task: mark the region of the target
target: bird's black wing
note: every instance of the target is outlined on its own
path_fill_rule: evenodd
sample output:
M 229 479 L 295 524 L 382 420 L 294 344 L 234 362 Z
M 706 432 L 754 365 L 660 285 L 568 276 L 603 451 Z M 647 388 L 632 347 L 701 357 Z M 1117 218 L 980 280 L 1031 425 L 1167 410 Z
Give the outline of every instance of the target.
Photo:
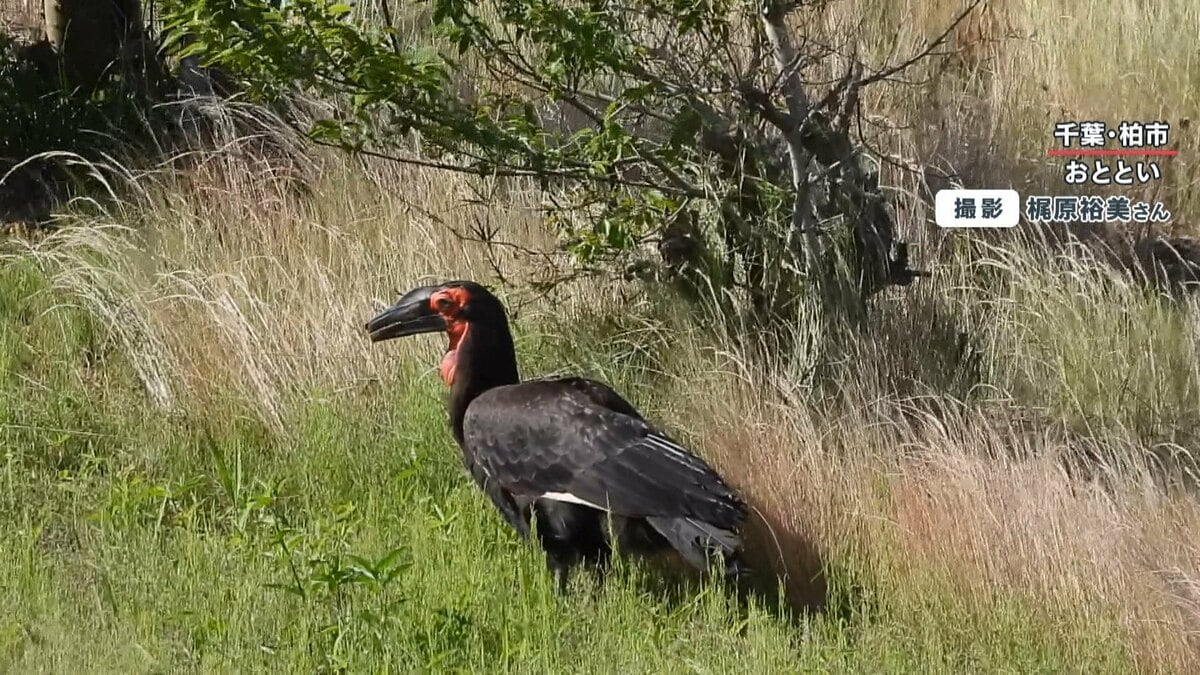
M 488 475 L 485 469 L 476 462 L 468 460 L 467 465 L 468 471 L 477 484 L 493 503 L 510 526 L 523 538 L 528 538 L 530 531 L 530 515 L 528 507 L 529 502 L 525 500 L 520 504 L 514 499 L 512 494 L 503 488 L 499 483 Z
M 530 498 L 543 497 L 586 504 L 626 517 L 694 518 L 721 528 L 735 529 L 745 517 L 746 506 L 717 473 L 702 460 L 647 424 L 628 403 L 604 384 L 573 378 L 558 380 L 538 380 L 493 389 L 479 396 L 468 408 L 464 422 L 464 441 L 486 475 L 512 494 Z
M 579 377 L 565 377 L 552 379 L 536 380 L 535 382 L 555 383 L 555 385 L 569 388 L 581 393 L 597 405 L 629 416 L 644 421 L 642 415 L 633 406 L 608 385 L 597 381 Z

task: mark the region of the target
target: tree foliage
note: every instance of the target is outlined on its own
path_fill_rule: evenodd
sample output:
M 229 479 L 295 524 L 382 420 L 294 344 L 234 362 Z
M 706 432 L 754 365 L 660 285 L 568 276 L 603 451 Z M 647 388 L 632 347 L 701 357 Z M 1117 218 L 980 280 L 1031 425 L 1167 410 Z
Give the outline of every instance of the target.
M 850 137 L 860 89 L 890 73 L 865 74 L 863 64 L 825 45 L 792 37 L 786 18 L 804 3 L 751 2 L 744 0 L 431 0 L 407 6 L 432 28 L 424 40 L 403 37 L 386 2 L 371 16 L 363 9 L 330 0 L 170 0 L 165 5 L 167 41 L 185 55 L 199 55 L 233 75 L 251 95 L 273 102 L 297 92 L 339 102 L 335 111 L 304 129 L 315 140 L 352 150 L 481 175 L 528 176 L 541 184 L 549 218 L 562 233 L 565 246 L 582 265 L 671 276 L 719 289 L 725 298 L 747 298 L 757 315 L 786 316 L 791 299 L 820 287 L 857 302 L 889 284 L 907 284 L 914 276 L 878 188 L 877 170 Z M 843 75 L 831 85 L 808 84 L 836 58 L 844 63 Z

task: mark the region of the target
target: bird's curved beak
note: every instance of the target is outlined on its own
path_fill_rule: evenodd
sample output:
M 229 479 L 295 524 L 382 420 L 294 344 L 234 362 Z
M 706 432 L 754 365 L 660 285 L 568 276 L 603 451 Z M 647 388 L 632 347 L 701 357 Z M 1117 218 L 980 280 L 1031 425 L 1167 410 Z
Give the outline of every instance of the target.
M 365 327 L 372 342 L 379 342 L 395 338 L 423 333 L 437 332 L 446 330 L 446 320 L 433 310 L 430 304 L 430 297 L 437 287 L 425 287 L 412 290 L 403 296 L 394 304 L 369 321 Z

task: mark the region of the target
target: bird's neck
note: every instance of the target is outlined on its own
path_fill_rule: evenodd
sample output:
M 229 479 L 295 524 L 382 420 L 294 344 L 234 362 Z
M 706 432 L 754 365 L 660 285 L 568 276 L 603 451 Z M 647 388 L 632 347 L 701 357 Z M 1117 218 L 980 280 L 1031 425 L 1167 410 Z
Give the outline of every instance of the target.
M 491 388 L 519 383 L 519 375 L 512 336 L 506 321 L 499 325 L 488 323 L 463 324 L 457 335 L 452 331 L 450 349 L 444 358 L 441 370 L 443 377 L 451 387 L 448 406 L 453 434 L 461 446 L 463 442 L 463 424 L 467 408 L 475 398 Z

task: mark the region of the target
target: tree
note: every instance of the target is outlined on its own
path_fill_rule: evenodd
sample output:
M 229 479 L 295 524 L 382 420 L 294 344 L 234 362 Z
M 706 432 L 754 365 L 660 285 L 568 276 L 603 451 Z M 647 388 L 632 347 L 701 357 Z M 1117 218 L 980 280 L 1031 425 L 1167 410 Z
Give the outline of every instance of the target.
M 932 52 L 944 37 L 905 62 L 877 71 L 827 45 L 791 35 L 787 18 L 809 2 L 725 0 L 433 0 L 415 3 L 427 11 L 435 32 L 425 44 L 403 44 L 386 0 L 375 18 L 332 0 L 172 0 L 165 5 L 167 44 L 185 44 L 181 55 L 201 55 L 236 76 L 248 92 L 265 100 L 280 100 L 296 89 L 340 102 L 335 113 L 304 126 L 311 139 L 352 150 L 472 174 L 536 179 L 542 187 L 548 218 L 564 235 L 565 246 L 588 268 L 650 270 L 657 276 L 714 285 L 723 297 L 745 297 L 757 317 L 788 317 L 794 297 L 817 290 L 838 307 L 860 308 L 865 299 L 888 285 L 907 285 L 916 276 L 881 193 L 877 166 L 851 136 L 862 88 L 894 75 Z M 836 82 L 824 86 L 805 81 L 835 60 L 845 63 Z M 645 254 L 655 242 L 659 259 L 649 266 Z
M 123 58 L 125 47 L 140 37 L 142 28 L 141 0 L 44 0 L 45 29 L 47 40 L 56 53 L 60 55 L 63 73 L 69 86 L 90 94 L 112 66 Z
M 49 225 L 52 205 L 78 187 L 87 186 L 95 172 L 75 170 L 75 156 L 104 163 L 119 155 L 125 161 L 138 152 L 157 152 L 163 148 L 163 138 L 154 134 L 172 120 L 154 107 L 173 86 L 143 23 L 141 0 L 45 0 L 41 0 L 45 38 L 26 45 L 0 31 L 0 227 L 10 221 Z

